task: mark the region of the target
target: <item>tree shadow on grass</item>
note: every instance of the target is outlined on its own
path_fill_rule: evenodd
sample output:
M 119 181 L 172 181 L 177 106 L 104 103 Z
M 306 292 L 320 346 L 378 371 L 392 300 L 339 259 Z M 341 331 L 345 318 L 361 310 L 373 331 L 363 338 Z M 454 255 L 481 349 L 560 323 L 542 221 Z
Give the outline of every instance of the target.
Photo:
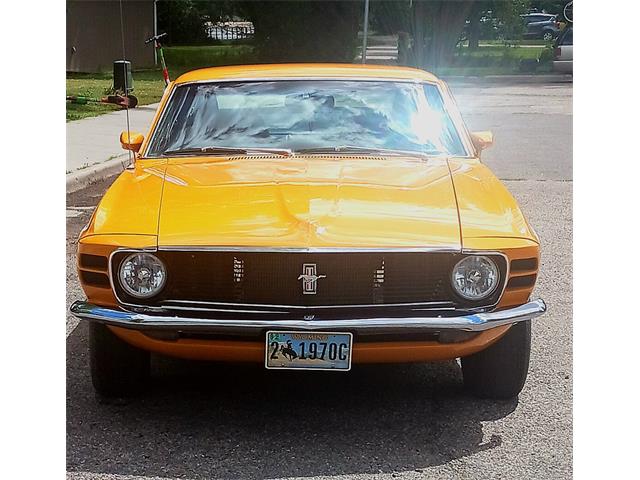
M 422 469 L 500 446 L 502 437 L 495 435 L 484 441 L 481 422 L 502 418 L 516 409 L 517 401 L 501 402 L 479 400 L 466 396 L 462 390 L 461 373 L 456 362 L 410 365 L 354 366 L 350 373 L 267 371 L 259 366 L 217 364 L 154 358 L 152 388 L 147 395 L 119 405 L 101 403 L 96 400 L 90 381 L 87 350 L 87 325 L 83 321 L 67 340 L 67 461 L 69 470 L 111 474 L 201 478 L 224 477 L 255 478 L 380 473 Z

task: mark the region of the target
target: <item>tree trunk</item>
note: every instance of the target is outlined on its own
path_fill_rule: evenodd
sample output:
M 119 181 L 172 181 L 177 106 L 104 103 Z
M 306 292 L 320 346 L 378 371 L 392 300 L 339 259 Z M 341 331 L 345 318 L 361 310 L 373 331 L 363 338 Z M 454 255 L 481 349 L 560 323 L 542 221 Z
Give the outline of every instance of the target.
M 414 37 L 412 52 L 412 63 L 418 67 L 422 67 L 422 63 L 424 58 L 424 50 L 426 41 L 425 34 L 426 36 L 427 11 L 426 6 L 424 1 L 416 1 L 414 4 L 412 17 L 413 23 L 413 39 Z
M 482 7 L 480 3 L 476 3 L 473 7 L 470 16 L 469 21 L 470 21 L 468 33 L 468 46 L 470 50 L 474 50 L 479 47 L 480 27 L 480 19 L 482 12 Z
M 428 47 L 425 52 L 422 63 L 423 68 L 434 70 L 447 65 L 450 61 L 463 28 L 466 18 L 468 17 L 474 2 L 469 0 L 465 1 L 435 1 L 426 3 L 429 22 L 431 26 Z

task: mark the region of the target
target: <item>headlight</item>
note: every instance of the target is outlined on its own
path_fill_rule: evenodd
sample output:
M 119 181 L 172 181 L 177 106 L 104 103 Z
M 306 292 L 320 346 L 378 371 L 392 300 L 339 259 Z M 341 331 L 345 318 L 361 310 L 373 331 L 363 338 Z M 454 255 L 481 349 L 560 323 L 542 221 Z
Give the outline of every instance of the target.
M 134 253 L 126 257 L 120 266 L 119 273 L 120 284 L 128 294 L 138 298 L 148 298 L 153 296 L 160 292 L 164 285 L 166 280 L 166 270 L 163 263 L 155 256 L 148 253 L 141 252 L 139 253 Z
M 496 265 L 489 257 L 483 256 L 468 256 L 457 263 L 453 269 L 452 276 L 452 284 L 456 292 L 462 297 L 468 300 L 480 300 L 485 298 L 492 294 L 498 286 L 499 280 L 499 271 Z

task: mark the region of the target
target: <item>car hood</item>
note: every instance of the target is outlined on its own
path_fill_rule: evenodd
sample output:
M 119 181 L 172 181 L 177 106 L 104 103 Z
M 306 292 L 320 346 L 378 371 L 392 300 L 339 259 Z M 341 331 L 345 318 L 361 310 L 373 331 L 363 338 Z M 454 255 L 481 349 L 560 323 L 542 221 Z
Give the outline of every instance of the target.
M 519 238 L 538 242 L 537 237 L 527 222 L 516 201 L 507 189 L 487 166 L 476 160 L 463 160 L 453 159 L 448 162 L 455 188 L 460 219 L 463 247 L 468 248 L 470 239 L 477 238 Z
M 262 246 L 306 248 L 321 247 L 438 247 L 460 248 L 460 229 L 455 196 L 447 162 L 439 159 L 360 157 L 250 157 L 171 159 L 167 162 L 158 222 L 158 246 Z

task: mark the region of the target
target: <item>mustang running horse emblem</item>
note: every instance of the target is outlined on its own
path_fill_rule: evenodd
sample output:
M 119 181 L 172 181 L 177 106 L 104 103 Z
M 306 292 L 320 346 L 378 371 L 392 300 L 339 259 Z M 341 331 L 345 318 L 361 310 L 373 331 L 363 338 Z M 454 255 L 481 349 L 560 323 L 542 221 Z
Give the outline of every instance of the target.
M 303 294 L 317 294 L 317 280 L 322 278 L 326 278 L 326 275 L 317 275 L 317 268 L 316 264 L 303 264 L 303 272 L 298 278 L 298 280 L 303 280 Z

